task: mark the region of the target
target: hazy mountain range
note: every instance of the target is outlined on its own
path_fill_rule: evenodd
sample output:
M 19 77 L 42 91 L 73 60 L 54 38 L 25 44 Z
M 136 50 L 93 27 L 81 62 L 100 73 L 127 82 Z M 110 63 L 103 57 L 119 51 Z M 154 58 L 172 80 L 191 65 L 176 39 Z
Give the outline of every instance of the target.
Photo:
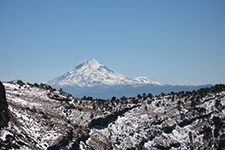
M 172 91 L 176 92 L 177 91 L 190 91 L 198 89 L 204 87 L 208 87 L 213 85 L 207 85 L 193 86 L 189 85 L 181 86 L 178 85 L 174 86 L 167 84 L 162 84 L 158 82 L 154 81 L 147 77 L 143 77 L 143 76 L 135 78 L 129 78 L 123 75 L 111 70 L 105 66 L 94 59 L 89 59 L 91 60 L 86 60 L 79 64 L 71 70 L 61 76 L 60 76 L 44 83 L 48 84 L 57 89 L 61 88 L 65 91 L 71 93 L 75 97 L 91 96 L 95 98 L 101 98 L 110 99 L 113 95 L 119 98 L 123 96 L 130 97 L 134 97 L 138 94 L 147 93 L 145 94 L 151 93 L 154 95 L 162 94 L 160 92 L 169 93 Z

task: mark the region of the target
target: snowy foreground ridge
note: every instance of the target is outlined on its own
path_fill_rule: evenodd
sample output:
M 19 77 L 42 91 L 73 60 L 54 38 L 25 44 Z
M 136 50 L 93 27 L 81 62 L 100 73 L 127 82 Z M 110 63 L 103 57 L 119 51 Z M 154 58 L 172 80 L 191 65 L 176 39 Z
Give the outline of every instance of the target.
M 95 100 L 90 98 L 84 99 L 75 99 L 69 94 L 62 91 L 57 91 L 49 86 L 43 84 L 39 85 L 26 84 L 20 81 L 14 81 L 7 83 L 3 83 L 6 90 L 6 98 L 9 106 L 10 116 L 10 120 L 7 127 L 0 129 L 0 149 L 29 149 L 33 150 L 54 149 L 64 149 L 99 150 L 112 149 L 119 150 L 136 149 L 157 150 L 178 149 L 182 150 L 187 149 L 225 149 L 225 85 L 220 85 L 191 92 L 184 92 L 165 94 L 155 97 L 150 94 L 146 95 L 144 94 L 134 98 L 128 98 L 114 99 L 110 101 L 102 100 Z

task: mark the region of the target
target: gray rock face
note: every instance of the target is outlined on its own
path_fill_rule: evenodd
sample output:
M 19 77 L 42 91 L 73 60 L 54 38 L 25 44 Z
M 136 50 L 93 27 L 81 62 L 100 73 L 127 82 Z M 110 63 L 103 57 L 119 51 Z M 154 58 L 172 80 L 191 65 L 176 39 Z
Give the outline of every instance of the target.
M 0 80 L 0 129 L 7 126 L 7 125 L 9 121 L 9 114 L 8 105 L 6 99 L 5 90 L 4 86 Z

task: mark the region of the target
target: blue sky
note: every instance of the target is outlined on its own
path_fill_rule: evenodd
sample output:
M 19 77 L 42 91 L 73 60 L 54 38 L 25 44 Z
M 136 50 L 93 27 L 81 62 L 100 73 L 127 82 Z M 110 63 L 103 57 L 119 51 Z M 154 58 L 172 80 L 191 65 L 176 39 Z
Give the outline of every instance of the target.
M 225 0 L 219 0 L 215 1 L 209 0 L 193 0 L 185 1 L 175 0 L 171 1 L 163 0 L 143 0 L 139 1 L 135 0 L 107 0 L 83 1 L 79 0 L 75 1 L 51 0 L 45 1 L 15 0 L 0 0 L 0 49 L 1 53 L 0 66 L 0 80 L 4 81 L 8 81 L 16 79 L 21 79 L 25 82 L 40 83 L 59 76 L 70 70 L 82 61 L 94 58 L 95 59 L 109 68 L 128 77 L 133 78 L 140 76 L 146 76 L 158 82 L 166 84 L 179 85 L 190 84 L 195 85 L 225 83 Z

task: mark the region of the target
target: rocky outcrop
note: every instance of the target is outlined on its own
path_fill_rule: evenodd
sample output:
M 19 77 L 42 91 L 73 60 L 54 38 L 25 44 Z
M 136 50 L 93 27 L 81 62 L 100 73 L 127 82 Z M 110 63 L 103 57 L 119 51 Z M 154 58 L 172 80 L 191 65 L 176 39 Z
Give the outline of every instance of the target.
M 111 123 L 114 119 L 114 122 L 118 116 L 121 116 L 126 112 L 133 109 L 134 108 L 141 106 L 142 105 L 135 105 L 129 108 L 125 108 L 119 111 L 113 113 L 105 117 L 101 118 L 93 119 L 90 123 L 89 127 L 91 128 L 95 127 L 93 128 L 101 129 L 106 128 L 110 122 Z
M 7 125 L 9 121 L 9 114 L 8 105 L 6 99 L 5 90 L 4 86 L 0 80 L 0 129 L 7 126 Z

